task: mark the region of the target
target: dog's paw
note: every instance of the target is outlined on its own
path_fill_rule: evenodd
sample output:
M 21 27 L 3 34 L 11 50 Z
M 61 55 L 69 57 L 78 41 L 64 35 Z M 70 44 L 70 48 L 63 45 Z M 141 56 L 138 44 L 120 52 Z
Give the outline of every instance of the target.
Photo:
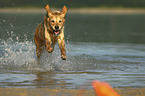
M 53 48 L 47 48 L 47 52 L 50 53 L 54 52 L 53 51 Z
M 66 60 L 66 55 L 61 55 L 62 60 Z

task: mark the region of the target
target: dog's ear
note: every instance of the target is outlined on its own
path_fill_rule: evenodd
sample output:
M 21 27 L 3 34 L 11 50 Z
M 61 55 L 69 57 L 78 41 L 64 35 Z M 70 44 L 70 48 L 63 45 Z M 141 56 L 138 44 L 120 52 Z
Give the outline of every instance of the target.
M 66 14 L 68 10 L 66 6 L 64 6 L 61 12 L 61 14 L 65 16 L 65 14 Z
M 46 10 L 48 14 L 48 16 L 52 15 L 52 11 L 50 9 L 48 3 L 45 7 Z

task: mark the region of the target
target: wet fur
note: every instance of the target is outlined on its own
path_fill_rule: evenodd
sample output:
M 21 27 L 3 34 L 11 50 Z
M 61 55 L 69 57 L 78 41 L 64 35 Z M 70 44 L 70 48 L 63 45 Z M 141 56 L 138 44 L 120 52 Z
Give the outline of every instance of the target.
M 46 47 L 47 52 L 49 53 L 53 52 L 55 44 L 57 43 L 55 42 L 58 42 L 60 50 L 61 50 L 61 58 L 64 60 L 66 60 L 65 44 L 64 35 L 64 27 L 65 19 L 65 15 L 67 11 L 67 10 L 66 6 L 64 6 L 61 12 L 57 11 L 53 12 L 50 10 L 48 5 L 46 5 L 45 8 L 47 12 L 46 16 L 44 16 L 44 21 L 37 26 L 35 33 L 34 42 L 35 40 L 36 50 L 37 58 L 41 58 L 40 57 L 43 47 Z M 60 28 L 56 30 L 59 32 L 59 34 L 57 35 L 55 34 L 56 26 Z

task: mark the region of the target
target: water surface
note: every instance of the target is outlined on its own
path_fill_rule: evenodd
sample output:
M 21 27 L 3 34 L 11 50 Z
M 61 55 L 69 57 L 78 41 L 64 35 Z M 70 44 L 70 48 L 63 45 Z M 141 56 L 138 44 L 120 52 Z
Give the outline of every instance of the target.
M 40 60 L 40 64 L 38 66 L 35 51 L 35 45 L 33 39 L 35 30 L 38 24 L 42 21 L 45 14 L 41 14 L 37 13 L 33 14 L 29 13 L 30 14 L 8 13 L 0 13 L 1 18 L 0 19 L 0 87 L 17 87 L 34 88 L 39 87 L 58 88 L 79 88 L 82 86 L 87 86 L 87 88 L 91 88 L 91 82 L 94 80 L 98 80 L 108 82 L 114 87 L 144 87 L 145 85 L 145 37 L 145 14 L 107 14 L 67 14 L 66 20 L 65 31 L 65 37 L 67 53 L 67 60 L 65 61 L 61 60 L 60 55 L 60 50 L 57 44 L 54 51 L 51 55 L 44 51 Z

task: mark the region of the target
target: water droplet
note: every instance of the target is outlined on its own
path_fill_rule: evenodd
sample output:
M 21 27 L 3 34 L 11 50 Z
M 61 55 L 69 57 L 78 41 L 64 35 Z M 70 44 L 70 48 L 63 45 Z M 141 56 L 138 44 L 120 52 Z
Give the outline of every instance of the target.
M 10 23 L 10 26 L 13 27 L 13 25 L 14 24 Z
M 3 18 L 3 22 L 7 22 L 4 20 Z

